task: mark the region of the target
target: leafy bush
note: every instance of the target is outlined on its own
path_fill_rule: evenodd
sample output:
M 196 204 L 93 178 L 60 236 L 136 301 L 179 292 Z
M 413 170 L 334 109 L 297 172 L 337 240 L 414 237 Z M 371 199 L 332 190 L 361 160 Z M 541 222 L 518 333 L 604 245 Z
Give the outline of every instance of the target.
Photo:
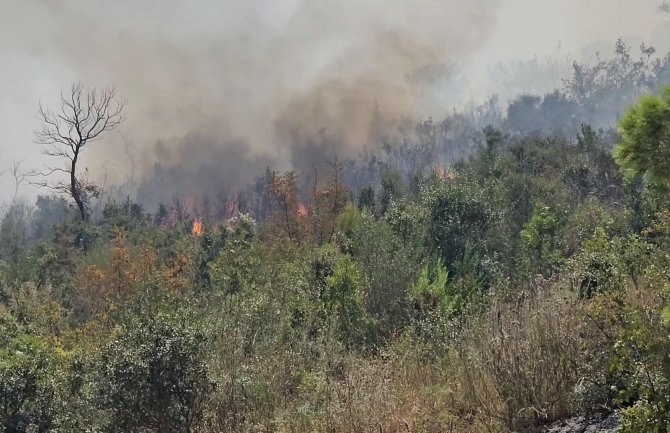
M 130 431 L 145 430 L 161 432 L 191 431 L 202 417 L 203 404 L 213 386 L 209 379 L 204 355 L 208 340 L 208 333 L 196 317 L 184 310 L 164 311 L 159 310 L 128 318 L 112 332 L 110 341 L 105 345 L 100 362 L 100 389 L 102 406 L 111 412 L 109 431 Z
M 10 314 L 3 311 L 0 315 L 0 373 L 0 426 L 6 431 L 27 431 L 32 429 L 43 431 L 59 427 L 58 418 L 62 414 L 60 406 L 64 384 L 61 380 L 57 356 L 45 339 L 26 333 Z

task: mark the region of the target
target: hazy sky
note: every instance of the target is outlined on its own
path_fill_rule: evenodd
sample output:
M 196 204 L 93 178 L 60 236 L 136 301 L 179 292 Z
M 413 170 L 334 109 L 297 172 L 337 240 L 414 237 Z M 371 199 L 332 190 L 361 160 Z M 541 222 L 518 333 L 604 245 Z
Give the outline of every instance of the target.
M 0 171 L 14 159 L 25 159 L 25 168 L 38 168 L 44 163 L 31 135 L 38 125 L 36 111 L 39 100 L 53 106 L 60 91 L 78 79 L 89 85 L 115 85 L 128 102 L 128 120 L 123 129 L 138 147 L 142 165 L 161 158 L 171 162 L 185 155 L 170 150 L 184 137 L 195 132 L 222 138 L 213 140 L 213 146 L 227 146 L 232 141 L 245 143 L 251 151 L 285 157 L 282 142 L 311 139 L 312 127 L 327 123 L 337 133 L 354 142 L 362 141 L 371 106 L 380 105 L 388 123 L 412 115 L 438 115 L 471 98 L 480 98 L 497 90 L 489 72 L 491 64 L 549 56 L 581 57 L 605 46 L 607 55 L 618 37 L 647 42 L 664 52 L 670 49 L 670 16 L 656 10 L 662 0 L 197 0 L 0 0 L 0 129 Z M 416 86 L 405 82 L 415 67 L 458 62 L 467 73 L 467 89 Z M 119 136 L 113 133 L 105 142 L 94 143 L 98 150 L 88 152 L 87 164 L 98 168 L 106 161 L 112 177 L 123 177 L 124 165 Z M 0 176 L 0 201 L 7 198 L 11 177 Z M 25 187 L 24 194 L 35 194 Z

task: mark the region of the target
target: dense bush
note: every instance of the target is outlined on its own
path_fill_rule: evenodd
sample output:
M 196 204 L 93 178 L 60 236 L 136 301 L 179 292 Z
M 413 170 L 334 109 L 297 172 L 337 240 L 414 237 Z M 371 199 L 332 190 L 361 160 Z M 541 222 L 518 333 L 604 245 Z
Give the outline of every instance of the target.
M 185 432 L 192 431 L 202 418 L 204 405 L 213 386 L 208 376 L 205 353 L 208 343 L 208 333 L 195 316 L 179 311 L 142 312 L 125 320 L 112 332 L 110 341 L 104 345 L 100 361 L 100 397 L 102 406 L 110 412 L 110 431 L 134 431 Z

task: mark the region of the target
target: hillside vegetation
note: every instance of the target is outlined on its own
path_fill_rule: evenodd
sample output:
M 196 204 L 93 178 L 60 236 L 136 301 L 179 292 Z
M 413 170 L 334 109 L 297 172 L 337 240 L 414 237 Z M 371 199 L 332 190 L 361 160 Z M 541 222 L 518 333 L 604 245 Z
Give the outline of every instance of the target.
M 313 174 L 269 171 L 247 190 L 217 206 L 199 198 L 176 199 L 148 211 L 132 198 L 90 200 L 90 219 L 60 196 L 41 196 L 33 206 L 17 197 L 7 208 L 0 224 L 0 425 L 6 431 L 185 432 L 531 432 L 561 418 L 621 411 L 624 432 L 670 432 L 670 99 L 668 58 L 652 61 L 653 51 L 643 47 L 641 60 L 633 60 L 624 44 L 618 44 L 615 59 L 592 66 L 575 65 L 575 74 L 562 88 L 548 95 L 519 97 L 502 114 L 490 105 L 437 122 L 425 121 L 402 141 L 387 140 L 380 153 L 349 160 L 334 160 Z M 631 106 L 614 126 L 617 107 Z M 159 180 L 156 173 L 142 187 Z

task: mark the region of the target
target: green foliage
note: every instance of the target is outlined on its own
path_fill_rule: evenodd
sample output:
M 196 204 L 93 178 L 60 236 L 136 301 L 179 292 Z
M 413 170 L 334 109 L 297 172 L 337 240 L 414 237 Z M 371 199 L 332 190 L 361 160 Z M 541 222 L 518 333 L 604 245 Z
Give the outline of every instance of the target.
M 350 346 L 362 345 L 365 341 L 369 319 L 366 314 L 364 304 L 364 276 L 358 265 L 348 256 L 342 256 L 335 264 L 331 274 L 325 278 L 325 287 L 322 293 L 321 298 L 326 316 L 329 320 L 333 319 L 336 323 L 338 338 Z
M 427 209 L 424 207 L 412 201 L 403 199 L 395 202 L 390 206 L 384 218 L 388 223 L 400 240 L 404 246 L 417 250 L 422 249 L 425 241 L 426 233 L 426 224 L 428 217 Z
M 53 227 L 65 223 L 72 215 L 72 210 L 69 206 L 66 200 L 61 197 L 39 195 L 36 200 L 36 208 L 33 214 L 33 219 L 34 237 L 38 240 L 43 240 L 49 236 Z
M 453 301 L 447 292 L 448 272 L 439 259 L 432 268 L 427 265 L 423 267 L 416 282 L 412 286 L 411 292 L 414 298 L 417 309 L 422 310 L 428 310 L 441 309 L 444 313 L 452 312 Z
M 560 234 L 563 250 L 563 255 L 569 258 L 582 249 L 585 243 L 593 238 L 599 230 L 603 230 L 606 237 L 612 238 L 616 236 L 625 235 L 628 231 L 626 225 L 625 214 L 619 209 L 614 208 L 593 196 L 591 196 L 581 202 L 570 212 L 565 212 L 563 226 Z
M 403 196 L 405 192 L 405 187 L 401 173 L 395 169 L 389 169 L 383 173 L 381 181 L 381 191 L 379 195 L 379 211 L 381 215 L 385 214 L 393 200 L 396 200 Z
M 494 207 L 487 190 L 476 185 L 443 183 L 427 190 L 424 194 L 422 199 L 428 209 L 427 234 L 427 245 L 441 257 L 444 263 L 451 272 L 455 272 L 457 263 L 462 263 L 466 257 L 466 251 L 474 252 L 481 260 L 495 248 L 495 232 L 499 219 L 498 211 Z M 455 277 L 460 275 L 454 273 Z
M 229 221 L 229 225 L 214 231 L 205 231 L 201 237 L 199 254 L 197 260 L 197 281 L 204 289 L 211 290 L 214 283 L 218 289 L 230 285 L 229 290 L 238 290 L 242 283 L 240 279 L 245 275 L 227 275 L 223 272 L 237 254 L 252 248 L 257 239 L 257 230 L 255 221 L 247 215 L 243 214 Z
M 593 238 L 585 242 L 583 250 L 572 259 L 574 273 L 578 287 L 580 296 L 586 298 L 590 298 L 598 293 L 612 291 L 616 292 L 622 290 L 625 286 L 625 271 L 618 254 L 614 250 L 612 241 L 608 240 L 603 229 L 601 228 L 596 231 Z
M 174 311 L 170 308 L 165 311 L 147 311 L 138 316 L 128 317 L 113 331 L 109 342 L 105 344 L 100 363 L 100 391 L 103 407 L 110 411 L 109 431 L 189 432 L 196 426 L 202 415 L 203 403 L 213 386 L 208 377 L 204 354 L 208 344 L 208 332 L 195 316 L 182 309 Z
M 30 222 L 32 210 L 27 203 L 19 201 L 13 204 L 0 221 L 0 259 L 11 260 L 18 260 L 24 249 L 29 245 L 31 240 L 30 231 Z
M 670 306 L 665 306 L 667 307 L 664 307 L 661 313 L 661 318 L 666 326 L 669 325 L 670 325 Z
M 6 431 L 28 431 L 32 429 L 39 431 L 45 431 L 57 426 L 57 420 L 59 413 L 58 407 L 62 385 L 59 381 L 56 356 L 45 340 L 37 336 L 25 333 L 9 314 L 3 312 L 0 316 L 0 333 L 2 333 L 2 343 L 0 347 L 0 426 Z
M 375 209 L 375 192 L 373 186 L 368 186 L 360 190 L 358 194 L 358 201 L 357 199 L 359 209 L 367 209 L 371 211 Z
M 419 250 L 408 237 L 408 243 L 404 243 L 386 219 L 377 220 L 365 211 L 358 220 L 352 231 L 351 240 L 351 253 L 354 259 L 360 266 L 366 276 L 365 306 L 368 313 L 377 322 L 382 335 L 387 335 L 407 321 L 408 291 L 418 272 L 422 263 L 423 246 Z M 405 226 L 408 232 L 420 232 L 420 228 L 416 226 L 410 227 Z
M 535 207 L 533 215 L 528 223 L 524 227 L 520 234 L 522 241 L 522 246 L 525 253 L 525 257 L 529 262 L 530 270 L 537 272 L 551 273 L 554 266 L 560 263 L 562 257 L 560 232 L 565 222 L 564 212 L 559 209 L 555 210 L 538 202 Z
M 601 297 L 595 305 L 594 314 L 600 326 L 604 328 L 612 342 L 610 355 L 607 367 L 609 376 L 615 379 L 612 389 L 614 393 L 614 401 L 624 407 L 622 431 L 629 433 L 641 431 L 658 432 L 666 432 L 670 426 L 670 365 L 666 356 L 670 347 L 667 339 L 668 325 L 662 319 L 663 313 L 661 307 L 667 294 L 656 289 L 650 292 L 632 291 L 626 294 L 617 294 Z
M 644 175 L 650 180 L 668 186 L 670 181 L 670 88 L 665 88 L 659 96 L 648 95 L 642 97 L 638 103 L 629 109 L 619 123 L 622 140 L 615 148 L 614 153 L 617 162 L 629 176 Z
M 625 408 L 622 412 L 623 418 L 621 433 L 636 433 L 640 432 L 657 433 L 668 433 L 669 423 L 668 419 L 669 413 L 668 411 L 667 402 L 661 406 L 653 402 L 650 402 L 644 399 L 639 399 L 633 406 Z
M 236 293 L 243 290 L 255 287 L 259 277 L 258 272 L 261 262 L 259 255 L 259 248 L 256 242 L 254 228 L 249 221 L 242 220 L 232 229 L 226 229 L 225 239 L 216 259 L 207 263 L 212 288 L 227 293 Z
M 112 202 L 108 202 L 105 206 L 102 212 L 102 219 L 100 224 L 108 230 L 112 228 L 128 231 L 139 228 L 148 224 L 151 218 L 149 214 L 145 212 L 140 204 L 132 202 L 129 197 L 123 202 L 119 204 Z

